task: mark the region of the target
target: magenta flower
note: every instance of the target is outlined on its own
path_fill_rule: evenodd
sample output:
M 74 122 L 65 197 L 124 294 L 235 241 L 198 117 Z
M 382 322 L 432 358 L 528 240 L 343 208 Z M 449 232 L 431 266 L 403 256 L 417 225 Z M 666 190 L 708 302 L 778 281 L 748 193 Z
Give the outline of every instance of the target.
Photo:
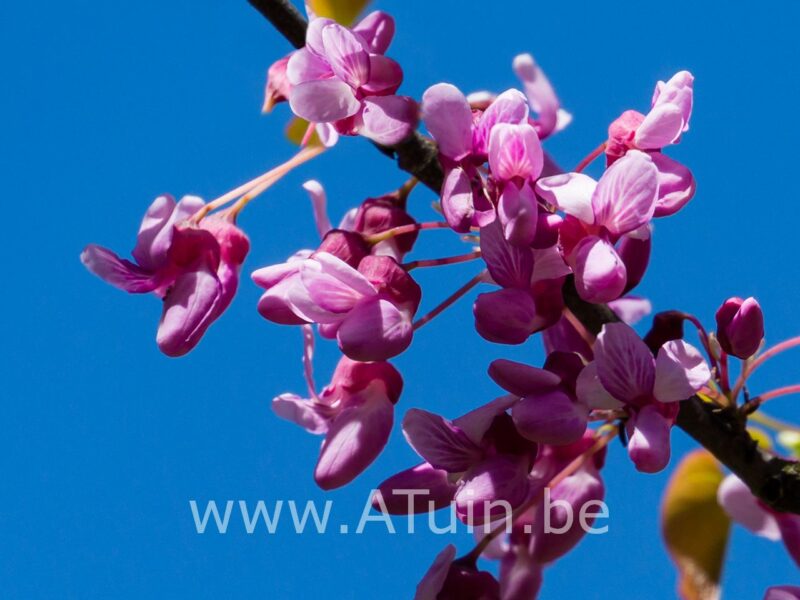
M 310 376 L 310 368 L 313 334 L 309 330 L 306 334 L 306 363 L 310 398 L 302 398 L 294 394 L 283 394 L 273 399 L 271 408 L 280 417 L 298 424 L 312 433 L 325 435 L 314 474 L 315 481 L 322 488 L 328 490 L 346 485 L 361 473 L 375 460 L 387 443 L 393 424 L 394 405 L 401 394 L 403 383 L 400 373 L 387 362 L 357 362 L 344 357 L 339 361 L 329 385 L 317 394 Z
M 772 586 L 766 590 L 763 600 L 800 600 L 800 586 L 783 585 L 781 586 Z
M 283 322 L 273 315 L 291 313 L 302 322 L 319 324 L 322 337 L 337 340 L 342 351 L 352 359 L 365 361 L 384 360 L 400 353 L 409 346 L 412 336 L 412 319 L 419 305 L 421 294 L 420 288 L 393 258 L 382 256 L 368 256 L 361 260 L 357 270 L 332 254 L 319 251 L 308 257 L 277 267 L 268 267 L 252 273 L 254 281 L 271 292 L 270 305 L 267 310 L 262 297 L 261 314 L 272 321 Z M 275 285 L 281 285 L 280 294 L 275 293 Z M 284 303 L 276 308 L 273 303 Z
M 486 192 L 486 184 L 477 168 L 489 159 L 493 177 L 500 185 L 501 218 L 505 227 L 510 227 L 514 232 L 518 243 L 529 244 L 535 232 L 537 209 L 533 193 L 526 183 L 534 181 L 541 173 L 544 159 L 539 139 L 534 128 L 528 122 L 528 105 L 522 93 L 516 90 L 509 90 L 496 97 L 483 112 L 474 113 L 467 99 L 454 85 L 440 83 L 429 88 L 423 95 L 422 108 L 424 122 L 439 146 L 440 159 L 445 169 L 445 179 L 441 194 L 442 210 L 448 223 L 457 232 L 467 232 L 472 226 L 486 226 L 495 219 L 495 205 Z M 502 189 L 507 184 L 512 187 L 503 201 Z
M 750 297 L 744 300 L 735 296 L 725 301 L 716 312 L 717 331 L 717 337 L 721 347 L 727 353 L 742 359 L 747 359 L 754 355 L 758 349 L 764 337 L 764 317 L 760 306 L 754 298 Z
M 313 123 L 331 123 L 340 134 L 349 135 L 361 134 L 379 143 L 391 145 L 400 142 L 413 132 L 417 121 L 417 106 L 411 98 L 394 95 L 403 79 L 402 69 L 396 62 L 384 56 L 393 35 L 394 24 L 390 16 L 384 13 L 376 12 L 369 15 L 351 30 L 329 19 L 321 18 L 312 19 L 307 30 L 305 47 L 292 54 L 286 67 L 286 76 L 290 85 L 289 102 L 292 110 L 296 115 Z
M 697 349 L 682 340 L 672 340 L 661 346 L 655 359 L 645 344 L 628 325 L 621 323 L 605 324 L 594 345 L 594 361 L 588 364 L 580 374 L 576 385 L 577 397 L 590 408 L 619 408 L 626 405 L 631 415 L 625 425 L 629 437 L 628 452 L 637 469 L 644 472 L 658 472 L 668 464 L 670 455 L 669 437 L 678 409 L 678 402 L 692 396 L 706 384 L 710 377 L 709 367 Z
M 569 269 L 555 246 L 545 249 L 523 248 L 509 242 L 503 234 L 500 220 L 481 228 L 480 244 L 482 255 L 493 283 L 499 285 L 503 289 L 478 295 L 473 308 L 476 329 L 483 338 L 496 343 L 521 344 L 531 335 L 557 322 L 562 313 L 563 301 L 561 291 L 564 277 L 569 274 Z
M 659 195 L 655 210 L 655 216 L 659 217 L 673 214 L 682 208 L 693 196 L 695 191 L 695 182 L 690 170 L 660 152 L 666 146 L 678 143 L 682 134 L 688 131 L 693 103 L 693 75 L 687 71 L 680 71 L 667 82 L 658 81 L 655 89 L 650 112 L 646 116 L 629 109 L 609 126 L 609 138 L 606 144 L 606 154 L 609 165 L 632 149 L 647 151 L 651 156 L 658 169 Z
M 554 352 L 549 354 L 542 369 L 503 359 L 493 361 L 489 368 L 489 374 L 496 383 L 520 399 L 512 406 L 511 413 L 517 431 L 525 438 L 539 443 L 563 445 L 579 441 L 586 430 L 590 408 L 576 398 L 575 383 L 584 366 L 579 356 L 573 353 Z
M 488 503 L 504 501 L 513 507 L 521 504 L 529 497 L 530 487 L 528 475 L 537 450 L 536 444 L 524 439 L 516 431 L 510 416 L 505 412 L 517 399 L 511 396 L 499 398 L 452 421 L 420 409 L 409 409 L 403 421 L 403 433 L 411 446 L 427 463 L 396 475 L 379 485 L 379 494 L 389 511 L 400 514 L 408 513 L 407 497 L 394 492 L 406 489 L 429 490 L 413 508 L 414 512 L 435 509 L 454 501 L 457 515 L 466 523 L 481 523 L 496 517 L 503 509 L 502 505 Z M 382 509 L 380 501 L 376 498 L 372 505 Z M 403 503 L 396 501 L 398 496 L 402 497 Z
M 157 198 L 149 207 L 143 219 L 132 255 L 136 263 L 121 258 L 110 250 L 96 245 L 88 245 L 81 254 L 81 260 L 88 270 L 107 282 L 129 293 L 153 293 L 163 300 L 163 310 L 157 333 L 157 344 L 164 354 L 175 357 L 186 354 L 195 347 L 207 329 L 227 308 L 236 292 L 240 269 L 249 250 L 248 237 L 230 221 L 214 216 L 203 219 L 198 226 L 187 220 L 205 205 L 199 197 L 187 196 L 178 202 L 166 195 Z
M 499 583 L 489 572 L 479 571 L 473 561 L 455 560 L 456 549 L 454 545 L 449 545 L 437 555 L 433 563 L 416 588 L 414 600 L 501 600 Z
M 782 541 L 794 562 L 800 567 L 800 516 L 793 514 L 774 511 L 753 495 L 749 488 L 735 474 L 730 474 L 723 481 L 718 490 L 718 499 L 719 503 L 732 520 L 740 524 L 753 533 L 773 541 Z
M 651 157 L 643 152 L 632 150 L 608 168 L 598 182 L 581 173 L 568 173 L 540 179 L 536 185 L 537 194 L 569 216 L 560 230 L 560 241 L 565 258 L 575 274 L 577 290 L 583 299 L 590 302 L 603 303 L 615 300 L 630 289 L 626 263 L 622 256 L 625 239 L 647 240 L 650 236 L 649 223 L 653 216 L 658 195 L 658 171 Z M 634 270 L 637 282 L 646 265 L 636 263 Z

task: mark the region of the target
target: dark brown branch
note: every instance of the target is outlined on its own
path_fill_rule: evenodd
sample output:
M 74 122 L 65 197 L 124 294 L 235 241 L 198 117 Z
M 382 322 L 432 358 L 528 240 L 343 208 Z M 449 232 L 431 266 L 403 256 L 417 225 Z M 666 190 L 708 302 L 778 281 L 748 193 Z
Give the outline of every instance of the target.
M 759 451 L 744 427 L 744 421 L 732 410 L 722 410 L 697 398 L 692 398 L 682 402 L 677 424 L 743 480 L 758 497 L 777 510 L 800 514 L 800 464 L 773 457 L 768 457 Z M 438 194 L 444 181 L 435 143 L 416 133 L 393 148 L 375 144 L 383 154 L 396 159 L 400 168 L 416 177 L 428 187 Z M 247 0 L 255 7 L 296 47 L 303 46 L 307 22 L 288 0 Z M 593 334 L 597 334 L 605 323 L 619 321 L 607 306 L 588 303 L 579 298 L 571 276 L 564 285 L 564 303 Z
M 305 18 L 289 0 L 247 0 L 251 5 L 270 21 L 277 31 L 283 35 L 296 49 L 304 46 L 306 32 L 308 24 Z

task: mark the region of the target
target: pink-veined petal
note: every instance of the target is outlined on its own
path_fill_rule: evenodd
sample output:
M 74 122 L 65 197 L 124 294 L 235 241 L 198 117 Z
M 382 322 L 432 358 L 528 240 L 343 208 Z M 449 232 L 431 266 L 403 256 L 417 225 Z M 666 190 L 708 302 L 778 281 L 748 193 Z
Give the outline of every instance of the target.
M 652 405 L 647 405 L 637 412 L 637 414 L 628 421 L 627 428 L 629 440 L 627 448 L 629 456 L 638 470 L 647 473 L 655 473 L 664 469 L 670 461 L 670 435 L 671 423 Z
M 564 173 L 539 179 L 535 185 L 537 193 L 549 203 L 568 214 L 573 216 L 585 223 L 590 224 L 594 223 L 594 214 L 592 210 L 592 198 L 598 183 L 587 175 L 580 173 Z
M 407 312 L 401 310 L 390 301 L 382 298 L 376 298 L 361 303 L 353 309 L 342 322 L 337 331 L 337 340 L 342 351 L 353 360 L 366 361 L 386 360 L 401 353 L 410 345 L 413 334 L 412 322 Z
M 530 248 L 521 248 L 511 244 L 505 239 L 501 224 L 497 221 L 480 229 L 480 245 L 482 257 L 493 280 L 502 287 L 512 287 L 525 290 L 529 289 L 533 270 L 533 254 Z
M 322 29 L 321 35 L 326 58 L 336 76 L 356 90 L 370 79 L 370 65 L 369 54 L 365 49 L 362 41 L 347 28 L 337 23 L 331 23 Z
M 518 432 L 524 437 L 530 440 L 545 444 L 566 445 L 577 441 L 582 437 L 587 425 L 589 409 L 583 404 L 574 402 L 565 392 L 559 389 L 532 393 L 522 398 L 518 403 L 513 406 L 511 414 Z
M 696 187 L 696 182 L 691 172 L 688 168 L 659 152 L 650 155 L 658 170 L 659 191 L 655 209 L 654 217 L 668 216 L 676 213 L 691 200 L 695 193 Z
M 315 481 L 323 489 L 328 490 L 340 487 L 350 482 L 370 465 L 385 447 L 392 429 L 394 405 L 384 395 L 371 398 L 359 405 L 346 407 L 331 423 L 320 451 L 319 459 L 314 472 Z
M 130 293 L 145 293 L 154 291 L 160 284 L 157 274 L 145 270 L 130 261 L 121 258 L 110 250 L 97 245 L 91 244 L 86 247 L 81 254 L 81 261 L 88 270 L 108 283 Z
M 457 167 L 447 173 L 442 189 L 441 198 L 441 204 L 443 213 L 447 222 L 456 232 L 465 233 L 469 231 L 472 224 L 475 208 L 473 202 L 473 191 L 470 179 L 464 169 Z
M 658 194 L 658 171 L 650 156 L 642 152 L 631 150 L 608 168 L 599 181 L 592 198 L 592 206 L 595 224 L 602 225 L 614 234 L 619 235 L 629 232 L 649 222 L 653 215 Z
M 310 51 L 306 48 L 301 48 L 291 54 L 286 65 L 286 78 L 290 84 L 289 95 L 290 97 L 292 87 L 308 82 L 332 78 L 333 74 L 329 64 L 324 60 Z
M 492 128 L 490 133 L 488 149 L 489 162 L 493 176 L 502 180 L 508 181 L 516 177 L 534 180 L 540 175 L 543 167 L 543 153 L 541 144 L 534 128 L 527 123 L 517 124 L 499 123 Z
M 403 432 L 409 444 L 419 455 L 435 468 L 442 469 L 452 473 L 458 473 L 464 471 L 481 458 L 482 450 L 464 431 L 443 417 L 420 409 L 410 409 L 404 417 L 402 426 Z
M 675 402 L 687 399 L 703 387 L 708 381 L 711 375 L 708 365 L 698 349 L 682 340 L 672 340 L 663 345 L 659 350 L 656 361 L 656 371 L 654 387 L 654 397 L 661 402 Z
M 389 95 L 391 96 L 374 96 L 366 98 L 363 103 L 363 110 L 362 114 L 363 124 L 358 133 L 380 144 L 392 146 L 401 142 L 414 132 L 417 122 L 417 107 L 413 99 L 403 96 Z
M 683 130 L 683 119 L 680 107 L 671 103 L 664 103 L 655 106 L 647 115 L 636 131 L 634 142 L 637 147 L 644 150 L 658 150 L 675 142 L 680 136 Z
M 298 116 L 308 121 L 326 123 L 343 119 L 355 115 L 360 110 L 361 105 L 350 86 L 338 79 L 327 79 L 302 83 L 293 87 L 289 100 L 292 111 Z
M 308 399 L 302 398 L 294 394 L 286 393 L 278 396 L 272 400 L 272 410 L 278 417 L 294 423 L 302 427 L 312 434 L 322 434 L 327 432 L 329 427 L 329 420 L 324 416 L 317 409 L 314 402 Z
M 403 78 L 403 72 L 401 66 L 395 61 L 389 58 L 379 54 L 370 54 L 370 80 L 361 86 L 361 91 L 366 94 L 371 95 L 386 95 L 395 93 L 402 82 Z
M 588 302 L 599 303 L 605 303 L 617 299 L 623 294 L 627 280 L 627 269 L 615 249 L 607 240 L 596 236 L 588 236 L 579 243 L 573 252 L 571 262 L 575 277 L 576 288 L 581 298 Z
M 396 474 L 380 484 L 373 499 L 373 507 L 379 510 L 385 508 L 389 514 L 403 515 L 429 512 L 449 505 L 457 488 L 456 484 L 451 481 L 447 471 L 435 468 L 426 462 Z M 411 493 L 412 489 L 420 493 Z
M 488 151 L 489 138 L 492 130 L 499 123 L 518 124 L 527 123 L 529 111 L 527 100 L 519 90 L 510 89 L 497 96 L 487 109 L 482 114 L 473 131 L 472 143 L 474 152 L 479 155 L 486 155 Z
M 624 404 L 612 396 L 601 383 L 597 373 L 597 363 L 593 361 L 586 365 L 579 375 L 576 382 L 576 393 L 578 400 L 590 409 L 613 410 L 623 408 Z
M 526 181 L 520 190 L 515 183 L 510 183 L 505 186 L 498 202 L 498 217 L 503 228 L 504 236 L 511 244 L 522 247 L 529 247 L 535 238 L 538 221 L 538 204 L 534 192 Z
M 609 323 L 604 325 L 597 338 L 594 350 L 598 376 L 602 384 L 611 395 L 621 401 L 628 403 L 634 403 L 651 397 L 655 378 L 655 361 L 648 348 L 631 327 L 622 323 Z
M 451 84 L 442 83 L 429 87 L 422 96 L 422 118 L 427 129 L 436 141 L 442 155 L 454 161 L 459 161 L 472 151 L 472 111 L 463 93 Z

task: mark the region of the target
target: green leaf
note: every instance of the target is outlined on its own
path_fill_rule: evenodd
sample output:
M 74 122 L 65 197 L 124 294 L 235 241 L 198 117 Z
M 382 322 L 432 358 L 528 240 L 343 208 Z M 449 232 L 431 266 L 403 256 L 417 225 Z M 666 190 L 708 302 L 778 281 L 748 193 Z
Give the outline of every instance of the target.
M 369 3 L 369 0 L 308 0 L 308 4 L 312 11 L 319 17 L 323 17 L 330 18 L 344 25 L 352 25 L 358 16 Z
M 711 454 L 704 450 L 696 450 L 685 456 L 675 470 L 666 489 L 662 505 L 662 531 L 668 551 L 677 566 L 679 576 L 678 593 L 685 600 L 710 600 L 719 598 L 719 584 L 730 527 L 730 520 L 717 502 L 717 490 L 724 476 L 719 464 Z

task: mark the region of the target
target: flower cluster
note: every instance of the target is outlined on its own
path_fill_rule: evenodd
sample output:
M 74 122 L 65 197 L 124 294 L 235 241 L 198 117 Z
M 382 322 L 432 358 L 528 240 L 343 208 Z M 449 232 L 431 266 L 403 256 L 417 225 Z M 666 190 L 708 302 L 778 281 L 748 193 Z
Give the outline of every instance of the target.
M 800 344 L 794 339 L 762 352 L 765 319 L 756 299 L 729 298 L 716 311 L 716 331 L 708 334 L 697 317 L 676 310 L 657 314 L 649 333 L 640 338 L 632 326 L 651 311 L 648 300 L 630 294 L 646 274 L 653 238 L 652 219 L 676 214 L 694 196 L 695 182 L 690 170 L 662 153 L 688 132 L 693 103 L 693 76 L 685 70 L 657 84 L 649 113 L 626 111 L 608 127 L 608 138 L 571 172 L 562 171 L 544 150 L 542 142 L 571 122 L 547 77 L 529 54 L 512 61 L 524 91 L 463 93 L 449 82 L 431 85 L 421 97 L 421 119 L 436 145 L 443 178 L 434 222 L 418 220 L 407 208 L 415 178 L 394 192 L 361 201 L 334 228 L 328 216 L 326 192 L 316 180 L 306 182 L 319 236 L 317 247 L 298 250 L 285 261 L 255 269 L 251 279 L 263 290 L 256 311 L 269 322 L 299 328 L 304 341 L 303 368 L 308 394 L 281 393 L 271 401 L 275 414 L 323 438 L 313 477 L 327 491 L 350 483 L 373 463 L 388 443 L 404 378 L 388 361 L 409 349 L 415 332 L 479 284 L 492 286 L 477 295 L 472 306 L 475 332 L 493 344 L 521 344 L 540 331 L 546 353 L 542 368 L 504 359 L 492 360 L 487 374 L 506 393 L 452 420 L 420 408 L 409 408 L 402 420 L 403 435 L 423 462 L 385 479 L 373 497 L 374 509 L 401 516 L 452 507 L 460 521 L 486 530 L 472 551 L 458 559 L 453 545 L 443 549 L 417 588 L 417 598 L 531 599 L 537 596 L 544 569 L 570 551 L 587 532 L 566 514 L 604 499 L 603 469 L 608 444 L 619 437 L 637 471 L 660 472 L 670 462 L 670 433 L 684 401 L 694 398 L 742 416 L 770 398 L 800 391 L 796 385 L 749 397 L 748 378 L 768 357 Z M 194 196 L 157 198 L 144 215 L 131 262 L 93 244 L 80 257 L 91 273 L 130 293 L 152 292 L 164 302 L 156 342 L 165 355 L 178 356 L 190 351 L 233 299 L 250 241 L 235 223 L 240 210 L 282 176 L 332 146 L 339 135 L 363 135 L 381 144 L 396 145 L 416 132 L 417 102 L 396 94 L 404 76 L 400 65 L 385 55 L 394 34 L 393 18 L 375 11 L 351 28 L 311 14 L 304 47 L 275 62 L 269 69 L 264 109 L 287 100 L 294 114 L 310 123 L 303 147 L 294 158 L 208 204 Z M 732 517 L 760 535 L 783 542 L 800 564 L 800 519 L 769 508 L 732 474 L 719 489 L 719 502 Z M 418 318 L 423 292 L 412 270 L 477 260 L 481 271 L 431 311 Z M 421 232 L 447 230 L 472 246 L 468 254 L 406 262 Z M 316 337 L 335 341 L 341 355 L 328 384 L 318 392 L 312 366 Z M 499 578 L 476 567 L 478 557 L 499 560 Z M 606 168 L 596 180 L 582 171 L 603 154 Z M 683 339 L 686 323 L 698 330 L 699 349 Z M 732 360 L 740 359 L 739 378 L 732 381 Z M 772 599 L 792 593 L 773 587 Z M 602 319 L 580 319 L 581 309 Z M 314 127 L 322 144 L 310 138 Z

